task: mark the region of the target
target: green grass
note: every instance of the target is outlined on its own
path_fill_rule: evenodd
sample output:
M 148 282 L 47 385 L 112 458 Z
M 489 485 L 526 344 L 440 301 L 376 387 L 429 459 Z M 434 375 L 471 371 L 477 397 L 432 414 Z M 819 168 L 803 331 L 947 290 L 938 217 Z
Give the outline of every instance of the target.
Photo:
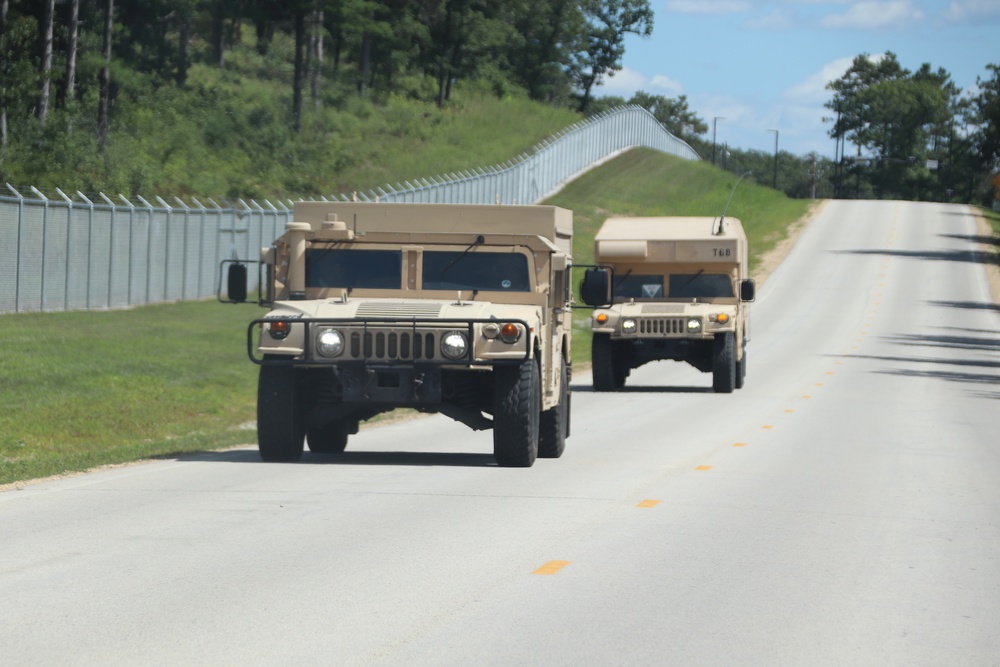
M 262 313 L 258 308 L 204 301 L 141 307 L 134 310 L 0 315 L 0 484 L 157 456 L 168 456 L 255 441 L 255 433 L 245 427 L 255 419 L 256 367 L 246 357 L 246 323 Z M 549 202 L 575 210 L 575 258 L 578 263 L 591 262 L 594 233 L 608 215 L 719 215 L 728 198 L 736 178 L 709 165 L 688 162 L 646 150 L 634 150 L 575 181 Z M 788 225 L 805 213 L 809 202 L 788 200 L 782 195 L 744 179 L 734 197 L 728 214 L 744 220 L 755 258 L 783 237 Z M 590 336 L 584 310 L 574 323 L 574 357 L 578 364 L 589 361 Z

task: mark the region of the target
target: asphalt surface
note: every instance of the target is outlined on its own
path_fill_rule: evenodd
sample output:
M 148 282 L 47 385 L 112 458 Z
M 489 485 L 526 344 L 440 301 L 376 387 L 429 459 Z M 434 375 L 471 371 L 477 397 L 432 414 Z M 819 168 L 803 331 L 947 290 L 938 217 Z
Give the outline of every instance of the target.
M 1000 665 L 1000 436 L 1000 309 L 990 301 L 972 217 L 964 206 L 894 202 L 829 202 L 761 290 L 754 310 L 746 388 L 728 396 L 710 393 L 711 378 L 677 362 L 659 362 L 635 371 L 622 393 L 594 394 L 584 372 L 574 378 L 572 433 L 563 459 L 538 461 L 531 469 L 498 469 L 492 461 L 491 437 L 437 416 L 363 430 L 340 456 L 306 455 L 299 465 L 263 464 L 251 448 L 112 469 L 0 492 L 0 662 L 7 665 L 300 665 Z

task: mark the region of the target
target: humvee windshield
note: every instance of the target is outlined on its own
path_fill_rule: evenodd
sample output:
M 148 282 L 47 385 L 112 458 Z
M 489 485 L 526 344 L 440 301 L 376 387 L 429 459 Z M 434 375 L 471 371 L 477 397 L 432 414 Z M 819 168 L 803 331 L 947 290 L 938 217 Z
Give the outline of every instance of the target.
M 527 257 L 519 253 L 510 253 L 446 251 L 423 251 L 422 290 L 467 290 L 529 292 L 531 288 Z M 402 250 L 378 250 L 319 248 L 311 248 L 306 250 L 306 286 L 310 288 L 402 289 Z
M 447 251 L 423 251 L 422 288 L 428 290 L 470 290 L 530 292 L 530 280 L 527 257 L 519 253 L 510 253 Z
M 614 297 L 624 299 L 656 299 L 665 297 L 674 298 L 694 298 L 733 297 L 733 288 L 731 278 L 725 274 L 670 274 L 667 285 L 668 291 L 664 296 L 664 277 L 660 275 L 627 273 L 615 280 Z
M 720 297 L 733 297 L 732 281 L 729 275 L 723 274 L 707 274 L 698 273 L 694 274 L 672 274 L 669 278 L 669 298 Z
M 394 289 L 400 289 L 402 282 L 402 250 L 357 250 L 312 248 L 306 250 L 306 287 L 317 288 L 339 287 L 344 288 Z

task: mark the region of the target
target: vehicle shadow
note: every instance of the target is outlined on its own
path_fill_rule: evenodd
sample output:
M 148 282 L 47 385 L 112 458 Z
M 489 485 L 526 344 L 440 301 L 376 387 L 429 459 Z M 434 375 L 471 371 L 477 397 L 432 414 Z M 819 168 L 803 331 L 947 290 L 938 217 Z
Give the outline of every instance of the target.
M 352 451 L 348 450 L 342 453 L 332 454 L 318 454 L 306 450 L 298 464 L 323 465 L 449 467 L 497 467 L 496 461 L 491 453 L 472 453 L 389 451 L 378 452 L 362 451 Z M 233 463 L 263 463 L 255 447 L 251 448 L 219 451 L 210 451 L 158 456 L 157 459 L 198 462 Z
M 592 385 L 571 385 L 571 391 L 575 392 L 584 393 L 620 394 L 629 393 L 714 393 L 710 387 L 681 386 L 628 385 L 627 383 L 626 386 L 613 392 L 599 392 L 595 391 Z
M 945 307 L 972 310 L 984 310 L 1000 312 L 1000 305 L 984 302 L 958 301 L 929 301 L 930 305 Z

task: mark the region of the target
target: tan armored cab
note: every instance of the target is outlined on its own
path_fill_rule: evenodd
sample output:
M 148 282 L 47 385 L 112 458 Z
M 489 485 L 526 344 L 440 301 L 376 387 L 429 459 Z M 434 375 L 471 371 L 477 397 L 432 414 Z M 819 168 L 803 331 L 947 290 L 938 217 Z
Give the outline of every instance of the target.
M 442 413 L 477 430 L 493 428 L 495 458 L 503 466 L 531 466 L 537 456 L 560 457 L 569 431 L 571 212 L 557 207 L 306 202 L 295 204 L 294 219 L 272 246 L 261 251 L 266 274 L 261 301 L 271 312 L 250 324 L 251 359 L 259 364 L 258 433 L 260 452 L 264 460 L 298 460 L 306 442 L 313 453 L 341 452 L 361 421 L 398 407 Z
M 610 391 L 622 388 L 631 370 L 653 360 L 682 360 L 713 376 L 713 390 L 726 393 L 743 386 L 746 370 L 746 345 L 750 338 L 749 304 L 754 298 L 754 282 L 749 278 L 747 240 L 740 220 L 733 218 L 691 217 L 617 218 L 608 218 L 595 236 L 595 262 L 603 268 L 587 270 L 584 281 L 583 300 L 595 308 L 592 317 L 592 352 L 594 387 L 599 391 Z

